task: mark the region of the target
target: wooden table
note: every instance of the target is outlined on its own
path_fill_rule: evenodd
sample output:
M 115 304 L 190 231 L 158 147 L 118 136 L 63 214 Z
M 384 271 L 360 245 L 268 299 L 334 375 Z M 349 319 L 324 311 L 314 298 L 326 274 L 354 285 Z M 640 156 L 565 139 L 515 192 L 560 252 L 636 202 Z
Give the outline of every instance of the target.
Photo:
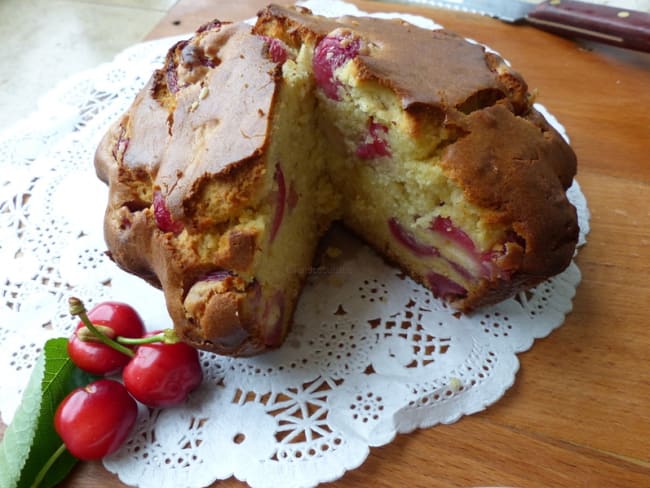
M 539 99 L 566 127 L 579 158 L 579 179 L 592 211 L 592 231 L 577 260 L 584 277 L 574 302 L 575 308 L 562 327 L 520 356 L 521 366 L 516 383 L 499 402 L 485 412 L 461 419 L 456 423 L 398 436 L 390 445 L 372 450 L 367 462 L 335 483 L 335 487 L 462 486 L 576 487 L 650 486 L 650 56 L 602 46 L 578 44 L 525 26 L 510 26 L 491 19 L 453 12 L 362 1 L 355 1 L 364 11 L 400 10 L 426 15 L 461 34 L 482 41 L 503 54 L 524 75 L 532 89 L 539 89 Z M 237 20 L 252 16 L 266 1 L 181 0 L 151 33 L 151 38 L 188 32 L 212 17 Z M 84 463 L 77 468 L 66 487 L 115 487 L 124 486 L 98 463 Z M 225 487 L 243 485 L 232 479 L 216 484 Z

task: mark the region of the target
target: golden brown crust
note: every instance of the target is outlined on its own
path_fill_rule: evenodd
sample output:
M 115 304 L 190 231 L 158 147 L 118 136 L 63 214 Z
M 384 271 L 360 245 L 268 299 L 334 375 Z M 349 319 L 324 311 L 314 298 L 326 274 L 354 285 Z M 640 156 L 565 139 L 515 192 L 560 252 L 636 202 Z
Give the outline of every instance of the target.
M 257 325 L 253 317 L 248 317 L 246 311 L 246 303 L 254 298 L 249 297 L 250 291 L 242 288 L 242 283 L 236 284 L 231 283 L 235 278 L 231 276 L 221 281 L 205 281 L 197 282 L 192 288 L 183 302 L 183 306 L 186 311 L 188 319 L 175 328 L 182 339 L 190 344 L 203 349 L 207 349 L 220 354 L 240 355 L 250 355 L 263 351 L 265 347 L 257 330 Z
M 250 273 L 253 263 L 254 255 L 257 249 L 257 242 L 260 237 L 258 233 L 248 230 L 233 229 L 224 234 L 220 240 L 221 241 L 214 259 L 215 264 L 220 268 L 224 269 L 231 270 L 237 273 Z
M 239 26 L 230 28 L 226 32 L 234 31 L 232 41 L 221 44 L 218 54 L 219 65 L 208 71 L 200 80 L 178 91 L 170 132 L 174 135 L 167 144 L 156 180 L 166 198 L 167 204 L 173 218 L 181 221 L 186 218 L 186 210 L 195 206 L 197 193 L 216 176 L 225 181 L 239 174 L 238 181 L 228 181 L 227 187 L 232 190 L 224 196 L 231 203 L 223 213 L 230 217 L 233 209 L 241 205 L 241 200 L 255 197 L 248 175 L 242 175 L 241 171 L 254 170 L 267 142 L 269 118 L 260 114 L 270 114 L 275 96 L 277 71 L 276 64 L 260 56 L 264 43 L 262 39 L 250 35 L 247 28 Z M 247 189 L 232 183 L 247 184 Z M 219 145 L 211 144 L 214 140 L 222 141 Z M 224 97 L 223 92 L 232 94 Z
M 111 186 L 105 221 L 105 236 L 112 259 L 121 267 L 164 289 L 169 312 L 181 335 L 190 343 L 222 353 L 251 355 L 267 347 L 255 337 L 254 320 L 244 321 L 240 312 L 247 293 L 241 290 L 226 290 L 220 295 L 211 295 L 201 308 L 195 299 L 188 313 L 183 303 L 192 286 L 214 270 L 222 268 L 250 274 L 259 235 L 253 230 L 232 229 L 222 234 L 241 210 L 256 206 L 265 172 L 262 157 L 269 133 L 268 125 L 276 90 L 277 64 L 259 55 L 264 47 L 263 39 L 249 34 L 250 28 L 244 25 L 228 26 L 215 21 L 188 42 L 180 42 L 170 50 L 164 67 L 157 71 L 136 98 L 128 112 L 115 123 L 101 141 L 95 157 L 97 175 Z M 157 226 L 153 201 L 155 191 L 160 192 L 170 219 L 184 231 L 170 232 Z M 194 237 L 204 232 L 214 232 L 220 243 L 214 256 L 201 256 L 201 240 Z M 239 97 L 223 97 L 219 94 L 226 89 Z M 205 338 L 222 338 L 209 344 Z M 214 140 L 222 141 L 218 146 L 210 143 Z M 184 239 L 185 245 L 178 244 L 178 239 Z
M 517 117 L 502 105 L 498 104 L 471 114 L 465 118 L 463 128 L 467 134 L 445 149 L 441 164 L 451 178 L 463 189 L 468 200 L 485 210 L 492 222 L 504 224 L 512 228 L 525 243 L 522 260 L 517 269 L 522 276 L 529 275 L 532 280 L 556 274 L 566 268 L 572 258 L 578 234 L 577 217 L 574 207 L 568 203 L 565 192 L 567 183 L 571 181 L 576 170 L 576 161 L 574 153 L 555 131 L 533 111 L 528 118 Z
M 359 65 L 357 71 L 361 80 L 373 80 L 393 90 L 401 98 L 404 110 L 417 110 L 422 106 L 444 111 L 450 108 L 459 108 L 469 111 L 500 98 L 508 98 L 518 111 L 524 110 L 528 107 L 526 85 L 522 78 L 512 70 L 506 69 L 502 59 L 492 54 L 487 55 L 482 46 L 467 42 L 455 33 L 442 29 L 433 31 L 419 28 L 402 20 L 389 20 L 366 17 L 342 17 L 334 19 L 314 15 L 306 8 L 288 8 L 271 5 L 258 13 L 258 20 L 254 31 L 277 37 L 294 46 L 304 42 L 315 43 L 334 32 L 349 32 L 365 41 L 365 45 L 354 60 Z

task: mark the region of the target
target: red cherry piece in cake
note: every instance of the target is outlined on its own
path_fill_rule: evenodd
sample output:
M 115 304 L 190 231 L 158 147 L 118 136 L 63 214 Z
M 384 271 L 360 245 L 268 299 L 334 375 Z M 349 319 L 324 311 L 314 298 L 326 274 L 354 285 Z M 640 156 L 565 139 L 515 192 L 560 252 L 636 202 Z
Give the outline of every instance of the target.
M 475 246 L 473 241 L 465 232 L 458 227 L 454 225 L 449 217 L 443 217 L 437 216 L 432 222 L 430 229 L 446 237 L 457 244 L 461 247 L 471 252 L 475 252 Z
M 486 278 L 490 279 L 507 277 L 503 270 L 498 267 L 495 261 L 502 253 L 497 251 L 478 252 L 474 243 L 470 237 L 463 231 L 453 224 L 452 220 L 448 217 L 442 217 L 438 216 L 432 222 L 430 229 L 446 237 L 460 247 L 466 250 L 477 265 L 479 269 L 479 276 L 475 276 L 459 264 L 449 261 L 456 271 L 462 276 L 468 279 Z
M 286 185 L 283 172 L 280 166 L 276 164 L 276 168 L 274 178 L 277 185 L 275 214 L 272 223 L 270 234 L 271 243 L 275 238 L 283 219 L 286 200 Z
M 501 259 L 505 257 L 508 252 L 509 245 L 519 246 L 525 252 L 526 246 L 526 242 L 524 238 L 511 230 L 506 233 L 505 239 L 499 248 L 495 248 L 481 253 L 476 252 L 476 259 L 480 264 L 482 272 L 482 276 L 491 280 L 498 279 L 509 280 L 512 276 L 512 269 L 503 268 L 500 264 Z
M 375 122 L 371 119 L 369 124 L 368 133 L 364 142 L 357 147 L 356 154 L 359 158 L 366 160 L 373 159 L 384 156 L 391 157 L 391 153 L 386 137 L 389 128 L 381 124 Z
M 183 229 L 183 224 L 180 222 L 174 221 L 163 197 L 161 191 L 155 191 L 153 197 L 154 217 L 158 228 L 164 232 L 171 232 L 178 235 Z
M 430 286 L 432 292 L 436 298 L 465 297 L 468 291 L 463 287 L 449 278 L 441 274 L 432 271 L 427 274 L 427 280 Z
M 282 64 L 287 60 L 288 55 L 287 51 L 280 41 L 276 39 L 271 39 L 269 46 L 269 53 L 271 56 L 271 58 L 274 62 Z
M 390 218 L 388 223 L 391 233 L 396 240 L 416 255 L 424 257 L 436 257 L 440 255 L 439 250 L 433 246 L 428 245 L 418 241 L 415 236 L 403 227 L 395 218 Z
M 499 253 L 492 251 L 487 251 L 489 252 L 482 253 L 479 257 L 481 267 L 481 271 L 483 276 L 488 279 L 494 279 L 500 277 L 505 277 L 504 273 L 498 267 L 493 261 L 499 256 Z
M 338 90 L 340 83 L 335 77 L 335 71 L 351 59 L 358 55 L 360 48 L 360 40 L 354 38 L 350 35 L 328 36 L 322 39 L 316 47 L 314 51 L 313 64 L 313 71 L 316 82 L 324 92 L 327 97 L 337 101 L 341 99 Z
M 287 46 L 283 42 L 278 39 L 266 36 L 260 36 L 265 40 L 266 46 L 267 44 L 268 53 L 273 62 L 280 64 L 282 64 L 288 59 L 288 55 Z
M 484 277 L 491 280 L 499 278 L 507 280 L 511 278 L 511 271 L 506 269 L 502 269 L 496 262 L 506 254 L 505 243 L 501 250 L 492 250 L 482 253 L 478 256 Z

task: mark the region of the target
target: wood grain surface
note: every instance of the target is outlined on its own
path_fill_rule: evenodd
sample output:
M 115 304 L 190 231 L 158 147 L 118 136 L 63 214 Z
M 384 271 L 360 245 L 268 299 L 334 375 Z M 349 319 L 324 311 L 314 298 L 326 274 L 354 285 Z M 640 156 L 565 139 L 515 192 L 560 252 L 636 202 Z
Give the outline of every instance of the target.
M 516 383 L 499 402 L 484 411 L 454 423 L 399 436 L 389 445 L 371 450 L 368 461 L 333 484 L 337 487 L 373 486 L 378 487 L 516 486 L 521 487 L 650 487 L 650 55 L 593 44 L 581 44 L 526 26 L 512 26 L 492 19 L 448 11 L 366 1 L 355 1 L 364 11 L 399 10 L 429 16 L 452 30 L 490 45 L 505 56 L 539 94 L 538 99 L 565 125 L 579 159 L 579 180 L 592 211 L 591 234 L 576 260 L 584 276 L 574 301 L 574 309 L 563 326 L 519 356 L 521 364 Z M 257 1 L 180 0 L 151 34 L 151 38 L 189 32 L 202 23 L 213 18 L 237 20 L 249 17 L 268 2 Z M 124 486 L 98 463 L 80 463 L 64 486 L 71 487 L 117 487 Z M 214 484 L 219 487 L 244 486 L 233 479 Z

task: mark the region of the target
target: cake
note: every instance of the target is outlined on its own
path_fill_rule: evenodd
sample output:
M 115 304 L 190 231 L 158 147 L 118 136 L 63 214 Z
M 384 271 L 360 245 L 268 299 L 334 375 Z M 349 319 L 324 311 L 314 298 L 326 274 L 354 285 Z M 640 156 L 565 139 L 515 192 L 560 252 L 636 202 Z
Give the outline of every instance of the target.
M 280 346 L 289 330 L 294 309 L 321 238 L 333 222 L 339 222 L 447 304 L 465 313 L 503 300 L 564 270 L 574 254 L 578 233 L 576 212 L 565 196 L 577 168 L 573 150 L 535 109 L 525 81 L 499 56 L 446 30 L 425 30 L 402 21 L 359 17 L 323 18 L 303 8 L 270 6 L 260 11 L 255 25 L 212 21 L 199 28 L 192 38 L 175 44 L 125 114 L 112 125 L 97 149 L 95 164 L 99 177 L 110 185 L 104 234 L 111 257 L 119 266 L 161 288 L 179 337 L 196 347 L 221 354 L 248 356 Z

